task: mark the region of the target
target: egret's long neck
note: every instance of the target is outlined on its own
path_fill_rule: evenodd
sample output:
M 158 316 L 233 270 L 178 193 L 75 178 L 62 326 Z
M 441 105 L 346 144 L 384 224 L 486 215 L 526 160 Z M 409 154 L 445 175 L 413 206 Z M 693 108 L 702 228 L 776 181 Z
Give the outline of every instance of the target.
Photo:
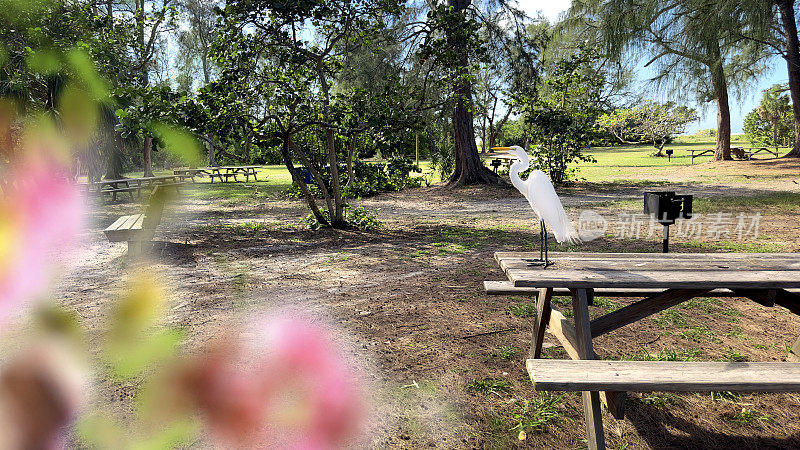
M 528 154 L 524 150 L 520 150 L 514 153 L 520 158 L 512 164 L 509 170 L 510 179 L 515 187 L 522 192 L 526 192 L 526 188 L 519 174 L 529 169 L 530 165 Z

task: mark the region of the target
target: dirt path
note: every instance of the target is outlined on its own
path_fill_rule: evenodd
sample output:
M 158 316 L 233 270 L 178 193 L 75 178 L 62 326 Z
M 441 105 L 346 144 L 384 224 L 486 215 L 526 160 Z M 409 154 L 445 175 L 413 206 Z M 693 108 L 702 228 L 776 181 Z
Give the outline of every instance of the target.
M 492 257 L 494 251 L 534 249 L 538 232 L 522 198 L 512 190 L 470 188 L 453 193 L 435 189 L 420 189 L 382 195 L 360 203 L 376 210 L 385 227 L 371 232 L 324 230 L 314 233 L 296 225 L 307 215 L 301 203 L 277 199 L 252 204 L 223 206 L 212 200 L 182 200 L 179 207 L 166 214 L 157 233 L 151 268 L 169 288 L 169 322 L 186 327 L 191 345 L 219 333 L 231 319 L 248 311 L 292 307 L 311 313 L 339 330 L 342 342 L 368 388 L 375 408 L 366 442 L 371 447 L 506 448 L 516 446 L 540 448 L 578 448 L 584 446 L 580 396 L 569 394 L 551 406 L 552 419 L 542 425 L 536 408 L 525 404 L 525 399 L 546 402 L 547 398 L 534 392 L 523 370 L 529 336 L 528 299 L 485 296 L 481 281 L 504 278 Z M 632 395 L 628 419 L 618 422 L 606 415 L 609 447 L 785 448 L 800 445 L 800 394 L 749 395 L 712 400 L 709 395 Z M 701 361 L 740 356 L 754 360 L 783 360 L 786 348 L 800 333 L 800 320 L 780 308 L 768 309 L 741 300 L 707 301 L 686 308 L 676 307 L 652 321 L 642 321 L 596 341 L 597 352 L 616 359 L 645 355 L 689 355 Z M 109 244 L 99 230 L 121 212 L 137 210 L 138 205 L 124 204 L 96 211 L 94 230 L 86 234 L 85 244 L 57 287 L 57 297 L 76 310 L 90 327 L 102 329 L 105 307 L 119 290 L 133 267 L 123 257 L 125 244 Z M 626 188 L 613 191 L 579 190 L 562 198 L 571 213 L 594 203 L 640 196 L 642 188 Z M 655 251 L 658 242 L 607 237 L 586 244 L 583 250 Z M 794 230 L 770 225 L 763 231 L 778 241 L 795 242 Z M 741 190 L 703 186 L 704 194 L 741 195 Z M 561 357 L 562 351 L 549 336 L 549 357 Z M 529 427 L 525 443 L 516 439 L 519 423 Z M 775 219 L 775 223 L 798 219 L 796 211 Z M 592 314 L 599 314 L 605 307 L 592 307 Z

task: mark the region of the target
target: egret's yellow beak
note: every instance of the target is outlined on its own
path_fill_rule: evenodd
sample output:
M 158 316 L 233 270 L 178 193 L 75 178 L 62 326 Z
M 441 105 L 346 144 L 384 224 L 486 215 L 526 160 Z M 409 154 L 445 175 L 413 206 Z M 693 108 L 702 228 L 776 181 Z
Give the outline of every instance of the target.
M 511 150 L 511 147 L 492 147 L 491 150 Z

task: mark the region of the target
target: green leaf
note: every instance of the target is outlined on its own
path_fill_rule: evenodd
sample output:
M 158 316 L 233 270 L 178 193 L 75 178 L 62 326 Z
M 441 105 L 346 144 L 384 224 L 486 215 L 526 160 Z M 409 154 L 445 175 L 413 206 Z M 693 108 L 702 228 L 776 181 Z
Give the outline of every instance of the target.
M 186 420 L 177 423 L 171 424 L 164 429 L 141 441 L 134 444 L 130 447 L 133 450 L 157 450 L 175 448 L 180 446 L 189 444 L 193 437 L 197 435 L 199 427 L 194 421 Z
M 54 51 L 48 50 L 41 50 L 30 54 L 29 54 L 26 61 L 28 66 L 32 71 L 45 75 L 51 75 L 57 73 L 60 69 L 60 63 L 58 55 Z
M 176 329 L 167 329 L 147 335 L 140 339 L 121 340 L 108 347 L 106 357 L 114 375 L 120 378 L 131 378 L 140 374 L 149 367 L 157 363 L 162 362 L 174 356 L 176 347 L 184 340 L 184 331 Z
M 187 131 L 168 125 L 161 123 L 156 123 L 152 128 L 152 130 L 162 142 L 166 151 L 180 158 L 186 162 L 193 165 L 197 165 L 203 163 L 203 158 L 200 145 L 194 137 Z
M 78 79 L 83 83 L 87 90 L 94 99 L 105 102 L 110 100 L 109 88 L 106 82 L 97 72 L 94 63 L 90 57 L 85 51 L 74 49 L 67 54 L 67 61 Z

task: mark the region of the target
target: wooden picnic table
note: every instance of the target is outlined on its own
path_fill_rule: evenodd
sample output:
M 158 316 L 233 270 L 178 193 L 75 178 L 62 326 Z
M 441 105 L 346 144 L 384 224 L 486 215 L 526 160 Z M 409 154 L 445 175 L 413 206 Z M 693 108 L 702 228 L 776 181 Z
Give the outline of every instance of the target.
M 779 152 L 778 147 L 774 147 L 774 151 L 768 147 L 747 147 L 735 146 L 731 148 L 731 155 L 743 160 L 750 160 L 752 156 L 761 153 L 768 153 L 775 158 L 779 158 Z M 691 163 L 694 164 L 694 159 L 698 157 L 715 153 L 716 149 L 690 149 L 689 151 L 691 155 Z
M 529 358 L 526 367 L 537 390 L 583 390 L 583 404 L 589 448 L 605 448 L 600 403 L 604 403 L 615 418 L 623 418 L 625 391 L 674 390 L 672 391 L 737 390 L 765 392 L 800 391 L 800 364 L 791 362 L 749 363 L 720 363 L 599 360 L 592 347 L 592 339 L 698 296 L 714 296 L 716 292 L 729 292 L 767 306 L 779 305 L 800 316 L 800 253 L 755 254 L 728 253 L 702 254 L 550 253 L 554 264 L 545 269 L 529 265 L 527 260 L 536 258 L 539 254 L 498 252 L 495 257 L 512 285 L 506 291 L 537 288 L 537 316 L 533 324 L 533 334 Z M 588 311 L 596 289 L 606 296 L 646 298 L 590 321 Z M 545 330 L 549 327 L 573 360 L 540 360 Z M 572 297 L 574 325 L 549 304 L 554 290 L 568 289 Z
M 114 180 L 104 180 L 85 184 L 87 191 L 102 194 L 108 193 L 112 195 L 112 201 L 116 201 L 118 192 L 128 192 L 133 200 L 135 191 L 141 197 L 141 189 L 151 189 L 156 186 L 171 187 L 177 188 L 185 183 L 185 178 L 191 178 L 191 176 L 182 174 L 175 174 L 173 175 L 166 175 L 149 177 L 129 178 Z
M 233 178 L 234 182 L 238 182 L 237 176 L 242 175 L 247 179 L 244 181 L 249 181 L 249 177 L 252 176 L 256 182 L 257 180 L 257 169 L 262 166 L 253 165 L 251 166 L 221 166 L 209 167 L 204 169 L 209 175 L 212 183 L 214 182 L 214 178 L 217 177 L 220 182 L 229 180 L 229 178 Z
M 172 171 L 176 175 L 183 175 L 187 176 L 191 178 L 192 182 L 195 182 L 195 177 L 204 174 L 208 174 L 208 170 L 201 168 L 186 168 L 182 169 L 176 169 Z
M 747 147 L 743 149 L 748 152 L 750 158 L 751 156 L 761 153 L 768 153 L 775 158 L 779 158 L 779 148 L 774 146 L 774 150 L 766 146 L 760 147 Z
M 691 153 L 691 164 L 693 164 L 695 158 L 706 155 L 711 154 L 713 155 L 715 153 L 715 149 L 689 149 L 691 150 L 687 150 Z
M 504 166 L 510 167 L 510 166 L 517 157 L 513 154 L 502 152 L 496 153 L 484 153 L 479 155 L 485 159 L 490 159 L 491 161 L 490 165 L 493 166 L 495 173 L 499 167 Z

